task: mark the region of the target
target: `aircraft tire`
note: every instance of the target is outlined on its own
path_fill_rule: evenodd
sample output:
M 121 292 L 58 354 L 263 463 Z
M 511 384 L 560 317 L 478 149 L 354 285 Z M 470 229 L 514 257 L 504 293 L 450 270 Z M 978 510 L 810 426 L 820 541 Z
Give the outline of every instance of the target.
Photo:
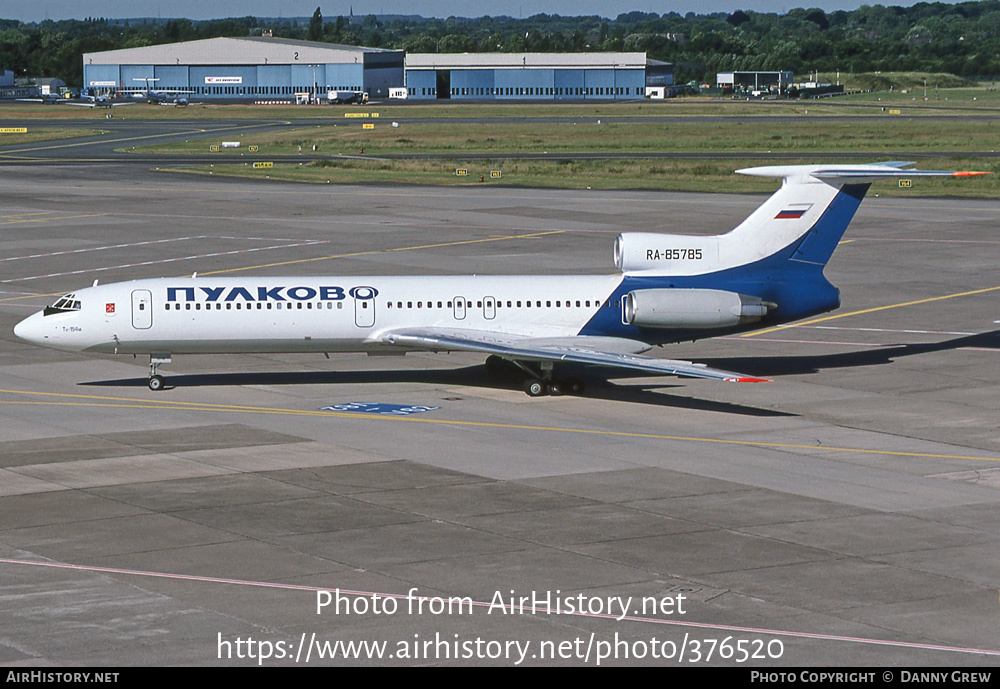
M 159 375 L 151 375 L 148 380 L 148 386 L 151 391 L 159 391 L 163 389 L 165 383 L 163 377 Z
M 525 381 L 523 388 L 528 395 L 532 397 L 539 397 L 545 395 L 547 391 L 546 386 L 542 381 L 534 379 L 530 379 Z

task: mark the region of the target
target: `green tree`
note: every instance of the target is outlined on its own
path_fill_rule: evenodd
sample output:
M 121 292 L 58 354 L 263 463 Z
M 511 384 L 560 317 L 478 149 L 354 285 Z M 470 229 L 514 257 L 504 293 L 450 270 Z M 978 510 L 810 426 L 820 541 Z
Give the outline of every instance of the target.
M 323 20 L 320 7 L 317 7 L 310 20 L 306 34 L 306 39 L 312 41 L 320 41 L 323 37 Z

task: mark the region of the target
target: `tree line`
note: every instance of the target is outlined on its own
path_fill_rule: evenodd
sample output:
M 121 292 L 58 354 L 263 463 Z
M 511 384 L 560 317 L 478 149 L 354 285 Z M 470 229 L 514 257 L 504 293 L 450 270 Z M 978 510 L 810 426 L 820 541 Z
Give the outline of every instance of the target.
M 885 71 L 947 72 L 970 78 L 994 78 L 1000 74 L 1000 0 L 985 0 L 955 4 L 921 2 L 910 7 L 863 6 L 857 10 L 826 12 L 820 9 L 793 9 L 782 15 L 740 10 L 732 13 L 694 14 L 629 12 L 612 19 L 595 16 L 571 17 L 541 14 L 526 18 L 492 17 L 439 19 L 400 15 L 323 18 L 318 7 L 312 17 L 295 19 L 232 18 L 206 21 L 141 19 L 117 20 L 97 18 L 29 23 L 0 19 L 0 67 L 13 70 L 18 78 L 41 76 L 57 77 L 77 86 L 82 82 L 82 57 L 84 53 L 217 37 L 259 36 L 265 30 L 277 37 L 420 52 L 543 52 L 636 51 L 675 65 L 675 81 L 713 81 L 717 71 L 757 69 L 854 73 Z

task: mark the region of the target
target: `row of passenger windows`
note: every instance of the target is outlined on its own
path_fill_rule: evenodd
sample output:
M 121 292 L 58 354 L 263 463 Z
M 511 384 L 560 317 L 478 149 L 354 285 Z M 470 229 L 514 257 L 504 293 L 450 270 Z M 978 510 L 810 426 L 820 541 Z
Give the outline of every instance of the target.
M 323 309 L 332 310 L 335 303 L 337 309 L 343 309 L 343 301 L 338 301 L 313 302 L 236 302 L 193 303 L 189 302 L 183 304 L 184 310 L 222 310 L 224 305 L 226 310 L 250 310 L 293 309 L 302 310 Z M 506 300 L 506 308 L 544 308 L 561 308 L 588 307 L 602 305 L 601 300 L 550 301 Z M 386 307 L 390 309 L 394 307 L 398 309 L 412 309 L 455 308 L 472 307 L 473 301 L 428 301 L 386 302 Z M 182 303 L 166 303 L 165 310 L 181 310 Z M 497 308 L 504 308 L 503 300 L 496 300 L 493 305 Z M 483 300 L 475 302 L 476 308 L 483 308 Z M 609 300 L 602 304 L 606 307 L 611 307 L 613 303 Z M 619 301 L 614 301 L 614 308 L 620 307 Z M 362 301 L 362 306 L 367 309 L 367 301 Z
M 407 301 L 405 307 L 409 309 L 416 308 L 453 308 L 453 302 L 431 301 L 419 301 L 415 302 Z M 521 301 L 506 300 L 506 308 L 543 308 L 543 301 L 537 300 L 533 302 L 529 300 Z M 574 302 L 570 300 L 555 300 L 557 301 L 545 300 L 544 304 L 546 308 L 562 308 L 573 308 Z M 601 300 L 584 300 L 575 300 L 575 307 L 591 307 L 592 302 L 595 307 L 601 304 Z M 457 301 L 458 308 L 467 307 L 472 308 L 473 301 Z M 505 306 L 501 299 L 494 302 L 496 309 Z M 404 302 L 398 300 L 394 306 L 401 310 L 404 306 Z M 475 302 L 476 308 L 483 308 L 483 300 Z M 385 304 L 391 309 L 394 303 L 390 301 Z M 605 303 L 605 306 L 610 306 L 610 301 Z M 617 307 L 618 302 L 614 302 Z

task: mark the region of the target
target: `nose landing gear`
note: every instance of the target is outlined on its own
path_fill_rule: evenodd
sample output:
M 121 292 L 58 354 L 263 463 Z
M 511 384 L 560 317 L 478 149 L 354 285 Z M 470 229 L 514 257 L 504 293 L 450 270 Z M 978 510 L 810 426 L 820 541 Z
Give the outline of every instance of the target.
M 147 384 L 151 391 L 159 391 L 163 389 L 165 385 L 165 381 L 164 377 L 157 374 L 157 367 L 162 364 L 171 364 L 171 357 L 168 353 L 167 355 L 150 355 L 150 372 Z

